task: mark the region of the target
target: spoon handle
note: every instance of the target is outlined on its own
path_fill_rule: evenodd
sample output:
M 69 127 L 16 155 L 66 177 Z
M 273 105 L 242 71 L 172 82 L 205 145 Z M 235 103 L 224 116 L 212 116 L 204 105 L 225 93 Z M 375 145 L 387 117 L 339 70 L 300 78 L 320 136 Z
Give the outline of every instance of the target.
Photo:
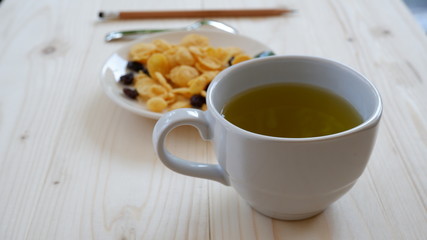
M 131 36 L 135 35 L 148 34 L 160 32 L 170 31 L 173 29 L 145 29 L 143 30 L 138 30 L 120 31 L 116 31 L 107 33 L 105 37 L 105 41 L 108 42 L 125 38 Z
M 171 29 L 148 29 L 136 30 L 120 31 L 116 31 L 108 33 L 105 37 L 105 41 L 108 42 L 125 38 L 135 35 L 155 33 L 159 32 L 163 32 L 177 30 L 185 30 L 189 31 L 197 29 L 205 26 L 209 26 L 219 30 L 235 34 L 238 33 L 236 29 L 224 23 L 213 20 L 202 19 L 188 26 L 183 28 Z

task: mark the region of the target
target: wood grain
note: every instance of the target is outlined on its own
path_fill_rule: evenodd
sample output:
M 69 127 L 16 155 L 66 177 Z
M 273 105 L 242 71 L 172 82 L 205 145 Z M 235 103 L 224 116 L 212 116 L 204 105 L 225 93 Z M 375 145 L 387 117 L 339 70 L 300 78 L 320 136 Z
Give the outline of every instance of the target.
M 324 0 L 318 1 L 272 1 L 226 1 L 164 0 L 143 2 L 134 0 L 114 1 L 109 0 L 81 1 L 29 1 L 17 0 L 0 3 L 0 26 L 0 158 L 0 239 L 302 239 L 427 239 L 427 67 L 427 38 L 401 0 L 355 1 Z M 273 220 L 254 211 L 230 188 L 215 182 L 183 176 L 168 170 L 155 156 L 151 142 L 151 134 L 155 121 L 137 116 L 115 105 L 103 93 L 99 83 L 99 73 L 105 59 L 123 43 L 103 43 L 103 35 L 109 31 L 134 28 L 179 27 L 193 23 L 193 19 L 96 22 L 96 14 L 100 9 L 137 10 L 245 8 L 274 7 L 279 5 L 298 10 L 296 14 L 287 17 L 218 19 L 235 26 L 242 34 L 266 43 L 279 54 L 306 54 L 329 58 L 345 63 L 366 75 L 378 88 L 383 98 L 384 112 L 376 147 L 366 170 L 353 189 L 321 214 L 308 220 L 292 222 Z M 180 157 L 203 162 L 216 162 L 211 144 L 202 141 L 195 129 L 183 127 L 175 130 L 168 139 L 168 148 Z

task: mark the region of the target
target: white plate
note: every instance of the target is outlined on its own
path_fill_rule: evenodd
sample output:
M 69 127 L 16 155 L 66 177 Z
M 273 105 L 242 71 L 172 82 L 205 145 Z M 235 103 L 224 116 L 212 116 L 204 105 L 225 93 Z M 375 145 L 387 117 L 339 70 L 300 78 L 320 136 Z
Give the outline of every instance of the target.
M 193 31 L 178 31 L 146 35 L 142 38 L 132 42 L 124 46 L 112 54 L 107 60 L 102 69 L 101 76 L 101 81 L 103 88 L 107 95 L 111 99 L 120 106 L 132 112 L 148 118 L 159 119 L 163 114 L 150 111 L 146 108 L 145 104 L 139 101 L 130 99 L 123 94 L 123 85 L 119 83 L 119 78 L 126 73 L 126 65 L 128 61 L 127 59 L 130 47 L 139 42 L 150 42 L 156 39 L 163 39 L 173 44 L 177 44 L 186 35 L 194 32 L 208 37 L 212 46 L 217 47 L 229 47 L 233 46 L 238 47 L 245 51 L 248 55 L 253 56 L 267 50 L 271 49 L 259 42 L 250 38 L 240 35 L 220 31 L 204 30 L 197 30 Z

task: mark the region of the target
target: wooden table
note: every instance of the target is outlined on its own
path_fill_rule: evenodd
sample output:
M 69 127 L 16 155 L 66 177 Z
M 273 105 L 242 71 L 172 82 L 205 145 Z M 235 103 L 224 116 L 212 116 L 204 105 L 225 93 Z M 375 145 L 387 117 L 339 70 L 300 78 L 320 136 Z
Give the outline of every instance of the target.
M 183 1 L 167 0 L 145 1 L 134 0 L 52 1 L 5 0 L 0 6 L 0 239 L 274 239 L 427 239 L 427 38 L 401 0 L 358 1 L 320 0 L 206 1 L 187 0 Z M 193 23 L 195 19 L 140 20 L 101 22 L 97 20 L 98 10 L 161 9 L 203 9 L 275 7 L 280 5 L 299 10 L 296 14 L 284 17 L 219 19 L 237 28 L 241 33 L 267 44 L 279 54 L 305 54 L 331 58 L 353 67 L 368 77 L 379 88 L 384 104 L 384 112 L 376 147 L 366 170 L 352 190 L 317 217 L 297 222 L 272 220 L 255 212 L 230 188 L 215 182 L 183 176 L 168 169 L 157 159 L 152 148 L 151 135 L 155 121 L 126 111 L 107 98 L 100 85 L 100 70 L 107 57 L 125 43 L 104 43 L 103 38 L 108 31 L 137 28 L 180 27 Z M 195 129 L 182 127 L 171 133 L 169 148 L 178 155 L 195 161 L 216 162 L 210 143 L 202 142 Z

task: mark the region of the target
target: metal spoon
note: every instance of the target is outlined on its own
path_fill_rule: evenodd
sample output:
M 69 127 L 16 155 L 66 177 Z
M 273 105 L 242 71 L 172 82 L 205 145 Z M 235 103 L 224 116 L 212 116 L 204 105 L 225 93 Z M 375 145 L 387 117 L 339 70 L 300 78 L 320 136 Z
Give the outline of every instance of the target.
M 105 41 L 108 42 L 115 40 L 123 39 L 132 36 L 143 34 L 147 34 L 161 32 L 169 31 L 184 30 L 188 31 L 197 29 L 202 27 L 203 26 L 210 26 L 220 30 L 235 34 L 238 33 L 236 29 L 224 23 L 214 20 L 200 20 L 188 26 L 183 28 L 171 29 L 149 29 L 137 30 L 121 31 L 117 31 L 108 33 L 105 37 Z

